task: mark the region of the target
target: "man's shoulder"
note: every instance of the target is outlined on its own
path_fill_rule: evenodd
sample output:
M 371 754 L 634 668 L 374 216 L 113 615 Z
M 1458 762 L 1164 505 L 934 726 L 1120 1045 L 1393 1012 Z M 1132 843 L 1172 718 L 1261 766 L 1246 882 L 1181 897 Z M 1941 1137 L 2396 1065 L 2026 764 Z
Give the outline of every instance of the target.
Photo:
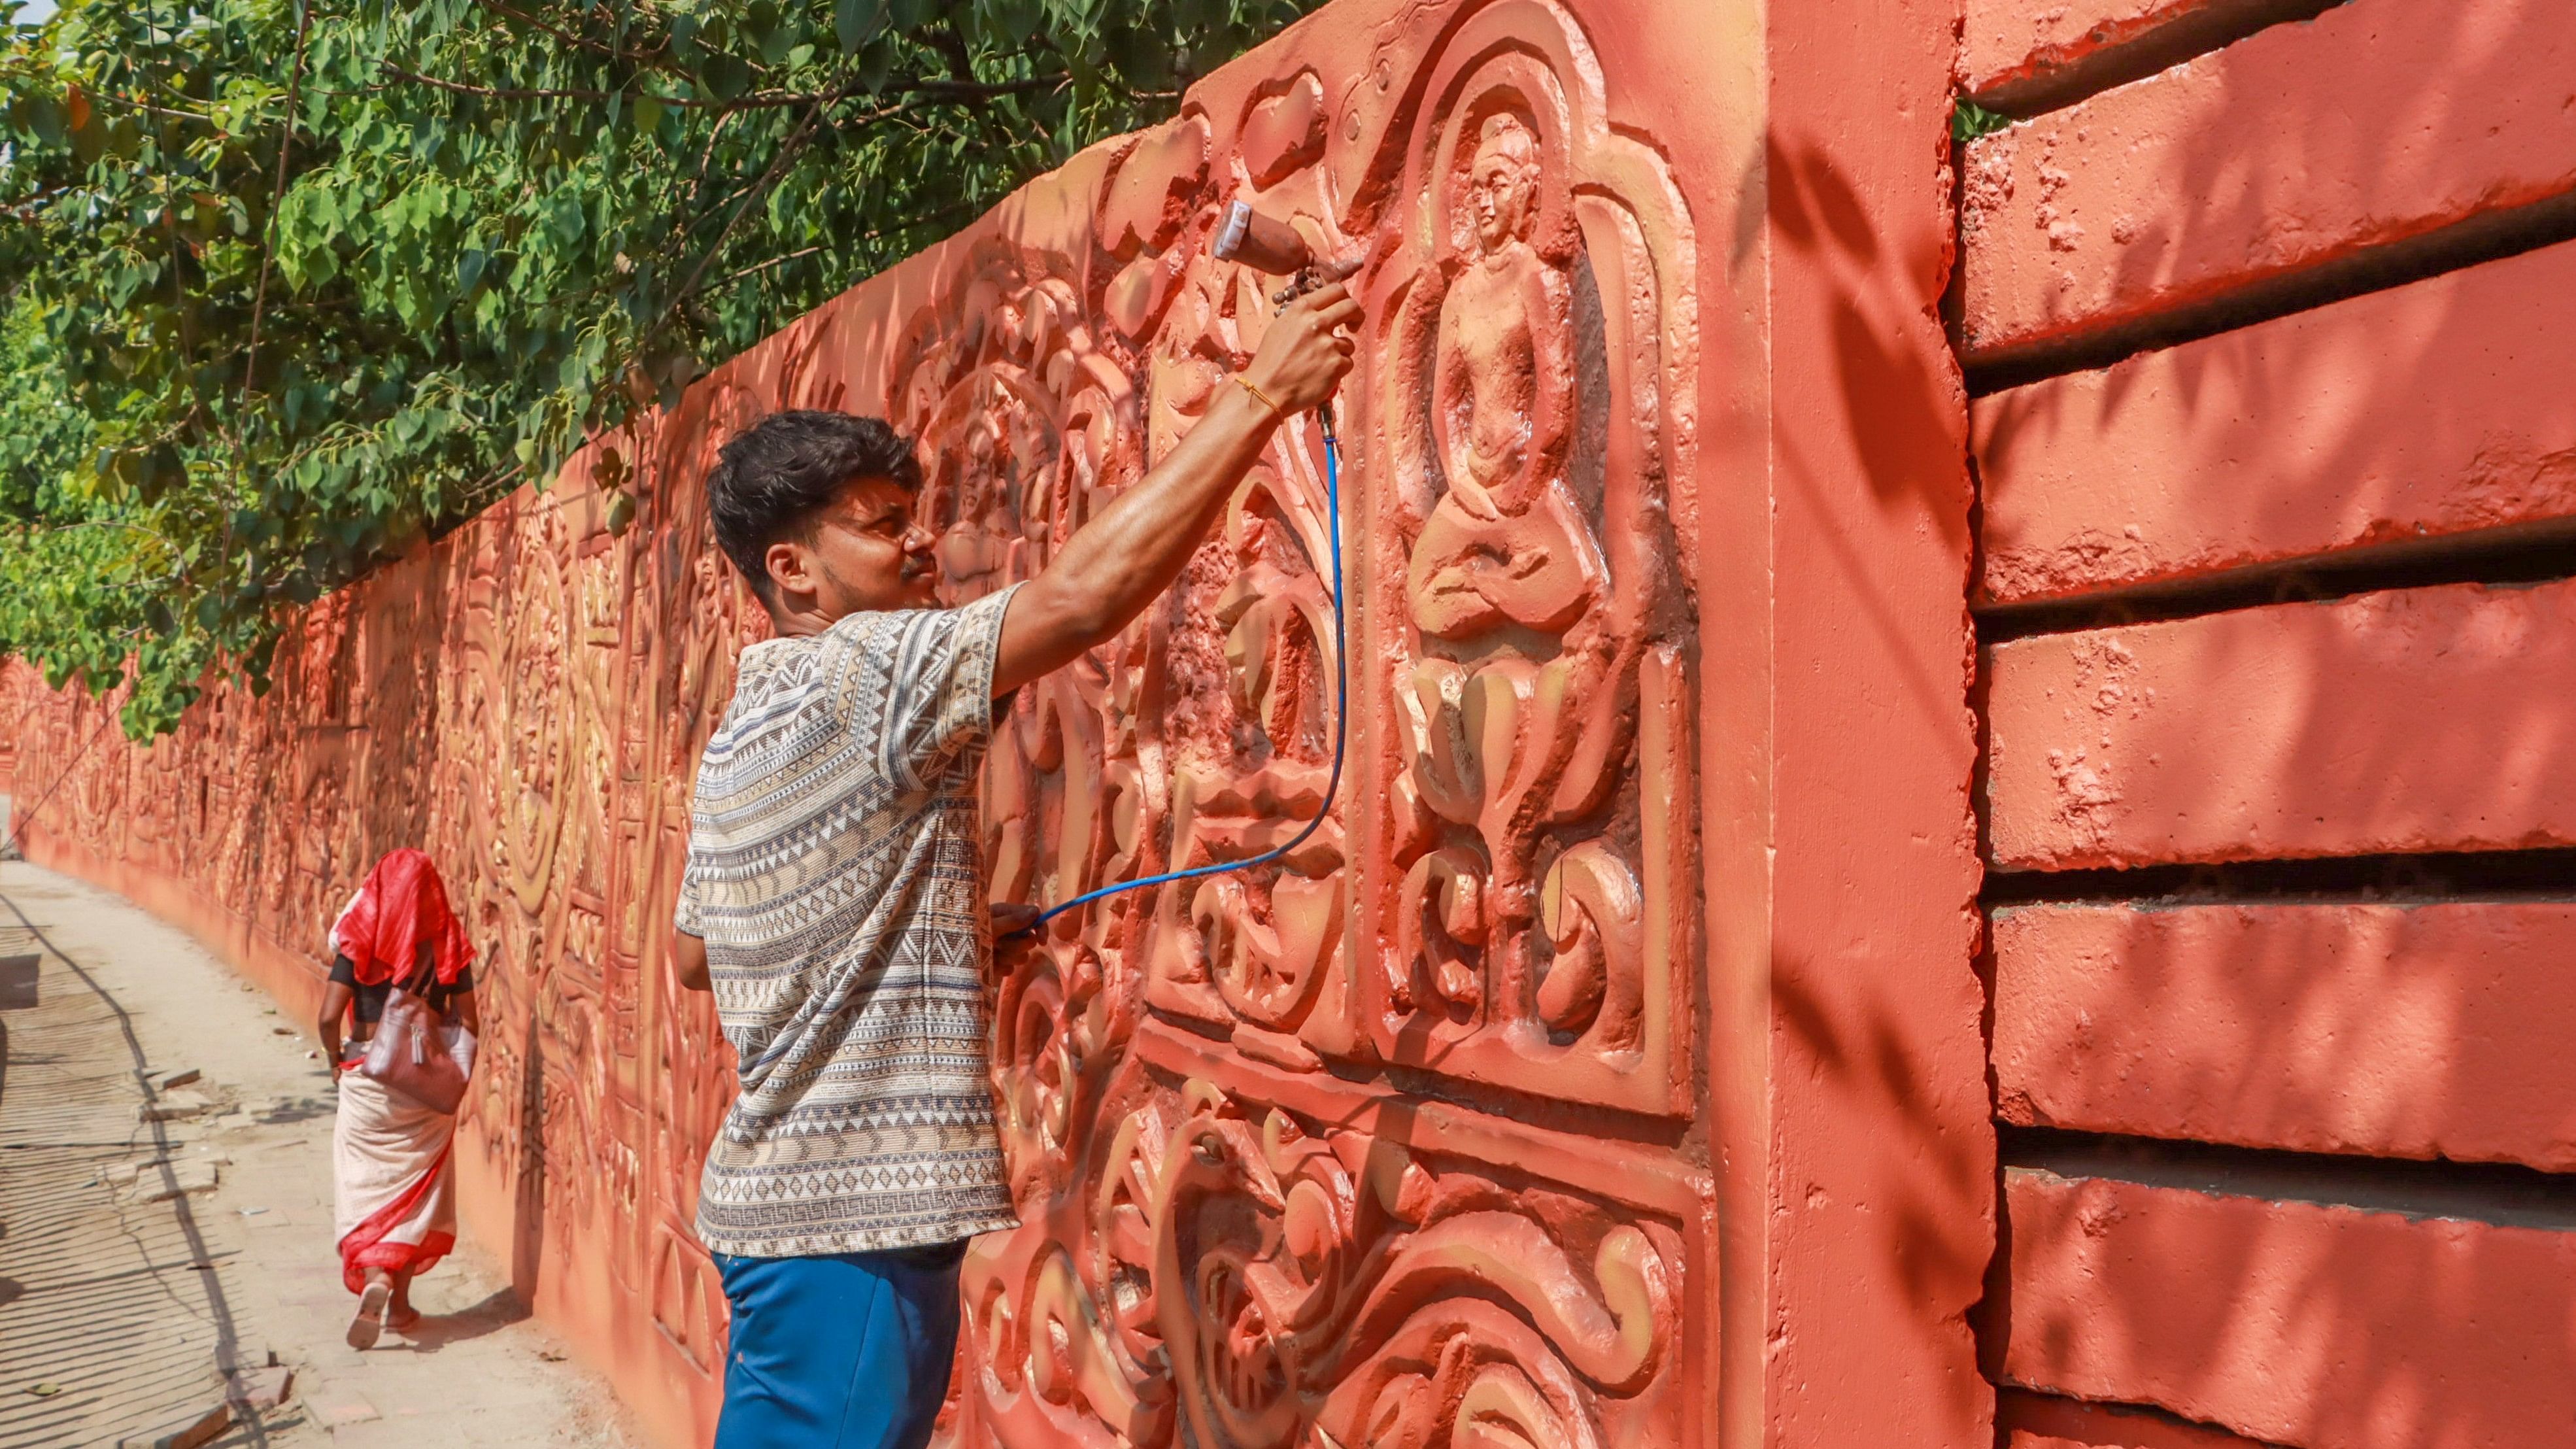
M 858 611 L 840 617 L 812 639 L 845 649 L 878 650 L 897 648 L 916 640 L 946 638 L 1001 606 L 1001 594 L 983 596 L 959 605 L 924 608 Z
M 958 651 L 975 649 L 998 631 L 998 618 L 1010 589 L 953 607 L 861 611 L 845 615 L 806 641 L 812 647 L 794 666 L 811 679 L 811 686 L 836 691 L 865 686 L 908 686 L 924 675 L 946 672 Z
M 706 747 L 707 757 L 713 759 L 748 737 L 755 737 L 770 730 L 812 699 L 822 683 L 821 658 L 812 638 L 783 638 L 763 641 L 746 649 L 737 661 L 732 693 Z

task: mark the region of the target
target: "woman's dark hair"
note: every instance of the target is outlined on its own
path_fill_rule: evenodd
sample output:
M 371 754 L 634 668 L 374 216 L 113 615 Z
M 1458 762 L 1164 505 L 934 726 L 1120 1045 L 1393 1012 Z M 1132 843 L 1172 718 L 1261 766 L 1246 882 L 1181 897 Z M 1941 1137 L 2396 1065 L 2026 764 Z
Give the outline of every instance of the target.
M 706 483 L 718 545 L 765 601 L 774 596 L 764 557 L 770 546 L 783 539 L 810 539 L 814 517 L 845 484 L 858 479 L 885 478 L 907 491 L 917 491 L 922 479 L 911 443 L 882 419 L 816 410 L 790 410 L 771 415 L 724 445 Z

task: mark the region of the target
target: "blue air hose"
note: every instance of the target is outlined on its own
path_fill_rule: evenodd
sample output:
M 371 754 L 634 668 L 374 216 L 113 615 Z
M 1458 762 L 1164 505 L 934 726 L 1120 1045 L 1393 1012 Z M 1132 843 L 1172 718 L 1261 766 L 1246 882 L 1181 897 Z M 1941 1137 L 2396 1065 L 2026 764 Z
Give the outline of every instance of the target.
M 1213 863 L 1161 873 L 1097 888 L 1051 907 L 1015 934 L 1034 933 L 1053 919 L 1079 907 L 1121 893 L 1184 880 L 1249 869 L 1281 860 L 1314 835 L 1332 811 L 1343 769 L 1347 738 L 1347 659 L 1341 527 L 1338 499 L 1338 447 L 1329 406 L 1317 409 L 1324 450 L 1336 665 L 1333 762 L 1324 798 L 1315 815 L 1292 839 L 1270 850 L 1245 859 Z

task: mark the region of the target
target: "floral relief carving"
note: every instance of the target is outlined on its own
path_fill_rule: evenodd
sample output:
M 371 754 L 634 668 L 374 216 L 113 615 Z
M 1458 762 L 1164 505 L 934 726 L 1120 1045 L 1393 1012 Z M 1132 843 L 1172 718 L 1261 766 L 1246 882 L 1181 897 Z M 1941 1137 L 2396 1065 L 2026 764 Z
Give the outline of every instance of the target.
M 1026 1230 L 979 1241 L 965 1271 L 970 1399 L 1003 1443 L 1222 1444 L 1268 1449 L 1331 1444 L 1423 1446 L 1478 1442 L 1591 1447 L 1674 1433 L 1671 1386 L 1682 1339 L 1681 1237 L 1675 1225 L 1598 1197 L 1414 1150 L 1378 1132 L 1328 1129 L 1205 1080 L 1148 1071 L 1122 1075 L 1098 1170 L 1050 1232 Z

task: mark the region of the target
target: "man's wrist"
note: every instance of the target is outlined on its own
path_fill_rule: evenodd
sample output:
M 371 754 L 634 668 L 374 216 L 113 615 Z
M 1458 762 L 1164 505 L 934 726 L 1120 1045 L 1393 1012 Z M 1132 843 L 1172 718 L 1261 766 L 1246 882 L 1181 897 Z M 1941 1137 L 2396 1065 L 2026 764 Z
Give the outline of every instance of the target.
M 1287 411 L 1270 391 L 1247 372 L 1234 373 L 1232 380 L 1256 402 L 1269 417 L 1274 424 L 1285 417 Z
M 1268 366 L 1263 359 L 1256 358 L 1232 374 L 1228 390 L 1238 393 L 1272 424 L 1283 422 L 1296 410 L 1286 404 L 1288 389 L 1284 381 L 1276 375 L 1275 367 Z

